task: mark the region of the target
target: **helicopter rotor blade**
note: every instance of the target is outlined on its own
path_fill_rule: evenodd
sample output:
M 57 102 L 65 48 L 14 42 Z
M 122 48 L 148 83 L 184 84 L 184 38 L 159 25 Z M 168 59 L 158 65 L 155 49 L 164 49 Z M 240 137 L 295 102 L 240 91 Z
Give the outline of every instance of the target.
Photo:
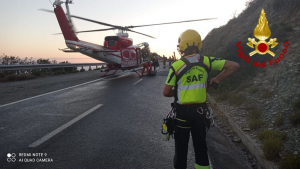
M 106 23 L 93 20 L 81 17 L 72 15 L 70 16 L 77 19 L 79 19 L 91 22 L 103 25 L 113 27 L 117 29 L 122 28 L 119 26 L 113 25 Z
M 190 20 L 183 21 L 173 22 L 164 23 L 154 24 L 143 25 L 131 26 L 127 26 L 127 28 L 133 28 L 140 27 L 153 26 L 158 25 L 173 24 L 178 23 L 191 22 L 200 21 L 207 20 L 218 19 L 216 18 L 206 18 L 204 19 Z
M 81 33 L 92 32 L 105 31 L 110 30 L 114 30 L 117 28 L 110 28 L 106 29 L 98 29 L 94 30 L 80 31 L 74 33 Z M 52 34 L 55 35 L 59 35 L 63 33 L 55 33 L 57 34 Z
M 110 30 L 114 30 L 117 28 L 109 28 L 107 29 L 101 29 L 93 30 L 83 31 L 79 31 L 75 33 L 82 33 L 91 32 L 104 31 Z
M 54 13 L 54 11 L 46 9 L 38 9 L 38 10 L 51 13 Z
M 132 32 L 146 36 L 151 38 L 155 39 L 155 37 L 145 34 L 138 32 L 132 30 L 127 28 L 126 30 Z

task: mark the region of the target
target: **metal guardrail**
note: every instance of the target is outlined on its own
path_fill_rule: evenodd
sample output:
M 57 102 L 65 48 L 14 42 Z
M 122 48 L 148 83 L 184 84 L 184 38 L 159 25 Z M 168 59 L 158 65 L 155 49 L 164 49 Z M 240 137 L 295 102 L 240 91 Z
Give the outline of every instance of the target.
M 74 64 L 41 64 L 23 65 L 0 65 L 0 71 L 17 70 L 37 69 L 57 68 L 74 67 L 92 66 L 101 66 L 106 64 L 104 63 L 76 63 Z

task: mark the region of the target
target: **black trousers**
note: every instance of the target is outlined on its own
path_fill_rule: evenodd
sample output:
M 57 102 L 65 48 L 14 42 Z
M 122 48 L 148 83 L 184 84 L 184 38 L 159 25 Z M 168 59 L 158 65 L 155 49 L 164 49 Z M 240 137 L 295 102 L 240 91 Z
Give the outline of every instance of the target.
M 175 138 L 175 151 L 174 164 L 174 168 L 179 169 L 187 169 L 187 163 L 188 145 L 191 132 L 192 136 L 193 144 L 195 154 L 196 164 L 203 166 L 209 166 L 209 162 L 208 158 L 206 140 L 206 123 L 205 114 L 201 114 L 197 112 L 199 105 L 191 105 L 187 106 L 179 106 L 176 110 L 176 128 L 174 136 Z M 183 121 L 186 120 L 186 122 Z

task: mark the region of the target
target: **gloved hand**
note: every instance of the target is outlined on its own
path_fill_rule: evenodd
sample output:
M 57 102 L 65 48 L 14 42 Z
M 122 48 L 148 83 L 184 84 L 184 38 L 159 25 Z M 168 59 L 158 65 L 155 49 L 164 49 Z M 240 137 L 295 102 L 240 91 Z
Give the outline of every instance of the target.
M 218 81 L 217 83 L 215 78 L 213 78 L 207 81 L 207 88 L 212 88 L 216 90 L 218 89 Z

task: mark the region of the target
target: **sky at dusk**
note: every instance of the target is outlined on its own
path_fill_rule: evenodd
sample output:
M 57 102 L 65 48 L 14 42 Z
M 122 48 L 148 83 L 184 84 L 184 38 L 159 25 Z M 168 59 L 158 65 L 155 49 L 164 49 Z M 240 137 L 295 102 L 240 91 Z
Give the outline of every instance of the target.
M 219 19 L 205 21 L 157 26 L 134 28 L 133 30 L 156 37 L 156 39 L 152 39 L 135 33 L 129 32 L 129 38 L 133 38 L 133 44 L 137 44 L 143 42 L 148 42 L 152 52 L 156 52 L 160 55 L 171 56 L 174 51 L 179 58 L 179 55 L 176 48 L 179 35 L 184 31 L 188 29 L 193 29 L 199 32 L 203 40 L 213 28 L 217 28 L 226 24 L 233 16 L 233 12 L 239 14 L 245 9 L 245 5 L 248 0 L 155 0 L 116 0 L 112 1 L 86 0 L 74 0 L 70 7 L 71 14 L 115 25 L 125 26 L 150 24 L 209 18 L 217 18 Z M 49 0 L 18 0 L 10 1 L 0 0 L 0 54 L 19 56 L 20 58 L 31 57 L 35 60 L 41 58 L 55 60 L 59 62 L 67 60 L 72 63 L 93 63 L 100 62 L 79 53 L 65 53 L 58 50 L 66 47 L 63 35 L 52 35 L 52 34 L 61 32 L 59 25 L 54 14 L 44 12 L 37 10 L 42 8 L 53 10 Z M 90 33 L 82 33 L 77 35 L 79 39 L 93 43 L 103 45 L 104 37 L 114 35 L 118 32 L 111 30 L 110 31 Z M 76 19 L 72 19 L 77 30 L 78 31 L 110 28 L 104 26 Z M 52 4 L 55 1 L 51 0 Z

